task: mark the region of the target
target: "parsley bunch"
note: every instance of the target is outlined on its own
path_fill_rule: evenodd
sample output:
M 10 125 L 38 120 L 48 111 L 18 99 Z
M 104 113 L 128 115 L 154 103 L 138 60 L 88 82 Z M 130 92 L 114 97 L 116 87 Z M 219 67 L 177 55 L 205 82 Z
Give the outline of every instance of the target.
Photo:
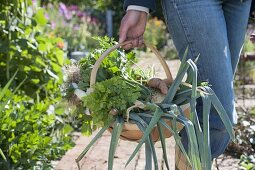
M 140 91 L 142 90 L 139 86 L 133 85 L 133 84 L 118 76 L 112 78 L 101 82 L 96 83 L 93 87 L 94 91 L 83 98 L 84 106 L 90 109 L 93 123 L 95 126 L 100 127 L 102 126 L 114 118 L 115 117 L 111 114 L 108 113 L 113 109 L 116 109 L 118 115 L 122 115 L 124 118 L 126 114 L 126 109 L 134 104 L 134 103 L 141 95 Z

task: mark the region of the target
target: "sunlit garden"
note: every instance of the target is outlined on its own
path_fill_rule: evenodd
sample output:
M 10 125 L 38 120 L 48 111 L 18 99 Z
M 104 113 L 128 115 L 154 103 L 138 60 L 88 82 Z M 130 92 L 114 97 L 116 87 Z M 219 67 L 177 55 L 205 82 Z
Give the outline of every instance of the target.
M 197 81 L 197 72 L 196 61 L 186 60 L 179 61 L 177 52 L 160 8 L 160 1 L 157 1 L 158 10 L 149 16 L 144 36 L 145 46 L 131 50 L 124 50 L 118 47 L 119 26 L 124 13 L 123 2 L 118 0 L 85 0 L 81 1 L 69 0 L 2 0 L 0 6 L 0 148 L 0 170 L 45 170 L 56 169 L 60 170 L 79 169 L 87 170 L 98 169 L 143 169 L 174 169 L 174 160 L 170 159 L 174 152 L 174 147 L 167 142 L 172 141 L 178 145 L 195 170 L 210 169 L 211 165 L 218 170 L 230 169 L 255 170 L 255 164 L 255 15 L 250 17 L 245 40 L 234 82 L 235 95 L 235 104 L 238 114 L 238 122 L 232 133 L 231 123 L 216 95 L 211 88 L 210 83 Z M 196 101 L 200 96 L 203 100 L 205 114 L 209 115 L 211 107 L 215 107 L 233 141 L 228 146 L 224 153 L 212 162 L 208 138 L 209 126 L 209 117 L 202 120 L 203 126 L 199 124 L 195 109 Z M 186 153 L 180 139 L 179 132 L 183 128 L 188 130 L 191 152 Z M 187 104 L 191 115 L 186 116 Z M 141 147 L 145 150 L 145 156 L 140 153 Z M 127 133 L 134 130 L 135 135 Z

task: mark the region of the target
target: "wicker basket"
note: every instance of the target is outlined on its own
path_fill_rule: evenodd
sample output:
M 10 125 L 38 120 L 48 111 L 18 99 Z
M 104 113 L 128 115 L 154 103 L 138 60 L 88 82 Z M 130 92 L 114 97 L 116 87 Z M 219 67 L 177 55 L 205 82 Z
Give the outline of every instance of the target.
M 129 122 L 125 122 L 121 135 L 121 139 L 131 141 L 139 142 L 143 135 L 143 132 L 139 129 L 137 125 Z M 130 43 L 131 42 L 127 41 L 126 42 L 114 45 L 114 46 L 106 50 L 99 58 L 94 65 L 91 72 L 90 81 L 90 92 L 94 91 L 93 90 L 92 87 L 96 82 L 96 77 L 98 69 L 104 58 L 105 58 L 113 51 L 117 49 L 122 46 Z M 172 83 L 173 81 L 172 75 L 168 66 L 164 59 L 159 52 L 154 46 L 147 44 L 145 44 L 156 56 L 160 62 L 165 72 L 167 78 L 165 79 L 168 84 Z M 155 127 L 151 133 L 152 141 L 155 142 L 159 140 L 159 133 L 156 127 Z M 181 106 L 182 109 L 186 117 L 189 117 L 190 111 L 189 103 L 185 105 Z M 164 134 L 166 138 L 168 138 L 172 136 L 171 132 L 165 128 L 164 129 Z M 177 129 L 180 130 L 184 127 L 179 123 L 177 123 Z M 107 130 L 112 131 L 112 127 L 111 127 Z M 171 125 L 170 121 L 167 121 L 168 124 Z

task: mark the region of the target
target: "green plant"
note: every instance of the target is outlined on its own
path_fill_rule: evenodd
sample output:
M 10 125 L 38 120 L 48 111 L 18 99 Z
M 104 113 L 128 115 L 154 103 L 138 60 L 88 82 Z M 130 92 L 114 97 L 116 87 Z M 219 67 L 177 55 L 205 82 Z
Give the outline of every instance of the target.
M 115 114 L 122 115 L 122 114 L 126 116 L 126 109 L 132 106 L 135 101 L 141 96 L 141 88 L 132 84 L 124 79 L 120 77 L 114 77 L 98 83 L 97 82 L 93 88 L 94 90 L 95 91 L 83 97 L 83 99 L 84 105 L 90 109 L 92 113 L 91 115 L 92 117 L 92 121 L 95 126 L 100 127 L 104 126 L 106 123 L 113 119 L 113 116 L 115 116 Z M 110 114 L 108 114 L 112 111 L 114 113 Z
M 77 127 L 76 125 L 77 130 L 81 130 L 83 134 L 89 135 L 95 127 L 93 127 L 92 123 L 92 119 L 91 115 L 84 114 L 85 110 L 84 106 L 80 99 L 77 96 L 77 94 L 81 93 L 81 95 L 85 93 L 90 86 L 90 75 L 92 68 L 96 61 L 101 55 L 103 51 L 115 44 L 114 40 L 107 37 L 100 38 L 99 37 L 94 38 L 97 40 L 100 46 L 78 62 L 70 65 L 66 65 L 65 72 L 67 76 L 65 80 L 64 95 L 70 104 L 74 106 L 74 115 L 76 115 Z M 122 77 L 128 77 L 135 80 L 142 81 L 147 75 L 139 73 L 139 71 L 135 71 L 130 67 L 136 62 L 136 58 L 133 52 L 126 54 L 121 50 L 116 50 L 109 55 L 103 62 L 100 67 L 98 71 L 96 81 L 98 82 L 102 82 L 115 76 Z
M 42 31 L 47 21 L 44 15 L 44 9 L 35 9 L 32 5 L 32 1 L 28 0 L 13 0 L 1 2 L 0 27 L 0 70 L 2 74 L 0 76 L 0 140 L 0 169 L 51 169 L 50 160 L 57 159 L 68 149 L 72 146 L 71 137 L 67 135 L 72 131 L 71 126 L 61 121 L 63 109 L 56 106 L 61 101 L 61 94 L 60 87 L 63 78 L 62 69 L 63 64 L 66 63 L 65 54 L 58 44 L 62 42 L 62 39 L 52 37 L 45 35 Z
M 91 147 L 103 133 L 106 130 L 111 126 L 113 127 L 108 159 L 108 169 L 112 169 L 113 165 L 113 159 L 117 144 L 125 122 L 128 121 L 137 125 L 144 134 L 141 140 L 127 162 L 126 166 L 134 157 L 143 144 L 147 145 L 146 154 L 146 169 L 152 169 L 151 161 L 153 156 L 154 168 L 158 169 L 157 155 L 150 135 L 152 130 L 156 126 L 158 128 L 166 165 L 169 170 L 165 144 L 165 138 L 161 128 L 164 127 L 168 129 L 174 136 L 176 142 L 194 169 L 204 169 L 211 170 L 211 157 L 209 137 L 209 118 L 210 108 L 213 107 L 217 110 L 232 140 L 234 137 L 232 129 L 232 125 L 223 107 L 215 94 L 208 85 L 207 83 L 197 83 L 197 69 L 195 63 L 191 60 L 186 60 L 184 56 L 177 76 L 164 99 L 161 103 L 154 103 L 150 98 L 152 91 L 146 87 L 146 83 L 143 81 L 140 82 L 135 79 L 129 79 L 133 76 L 122 77 L 127 81 L 138 87 L 148 90 L 147 95 L 135 96 L 129 100 L 132 101 L 135 97 L 140 103 L 139 108 L 135 106 L 129 110 L 129 116 L 128 116 L 122 112 L 115 112 L 111 118 L 104 119 L 103 127 L 79 156 L 76 161 L 77 161 L 79 167 L 79 162 L 86 154 Z M 177 128 L 177 122 L 182 124 L 188 133 L 188 137 L 190 142 L 188 151 L 185 150 L 181 143 Z M 115 90 L 100 88 L 98 92 L 85 89 L 89 94 L 91 91 L 91 96 L 82 95 L 80 97 L 85 96 L 85 105 L 82 107 L 87 107 L 86 102 L 90 99 L 95 98 L 92 93 L 99 95 L 110 94 L 110 93 L 114 94 Z M 199 123 L 196 111 L 196 100 L 199 96 L 202 98 L 204 104 L 203 109 L 203 121 Z M 182 105 L 186 104 L 190 102 L 191 114 L 191 119 L 185 117 L 180 107 Z M 166 123 L 166 119 L 171 122 L 173 126 L 170 126 Z M 184 83 L 182 80 L 187 72 L 187 77 Z M 101 86 L 104 81 L 100 81 L 97 85 Z M 111 85 L 107 85 L 107 87 L 114 87 L 112 83 Z M 106 101 L 110 103 L 115 100 L 110 100 Z M 112 104 L 108 111 L 114 107 Z M 101 104 L 106 106 L 102 100 Z M 116 77 L 113 73 L 111 76 Z M 103 97 L 99 99 L 104 100 Z M 118 103 L 113 103 L 117 105 L 118 107 Z M 122 92 L 116 89 L 116 91 Z
M 49 106 L 53 104 L 51 100 L 47 99 L 36 103 L 27 96 L 17 95 L 13 95 L 11 91 L 7 91 L 7 95 L 12 95 L 12 98 L 1 112 L 0 120 L 1 126 L 0 137 L 1 148 L 6 157 L 8 164 L 8 169 L 18 169 L 16 168 L 28 169 L 34 167 L 41 169 L 52 166 L 50 164 L 50 160 L 54 160 L 58 158 L 65 153 L 67 149 L 71 148 L 71 138 L 68 136 L 64 136 L 60 138 L 56 136 L 51 134 L 55 131 L 57 120 L 57 116 L 54 114 L 47 113 Z M 8 97 L 7 96 L 1 100 L 1 102 L 8 101 Z M 63 135 L 63 134 L 67 134 L 64 130 L 57 132 Z M 1 164 L 3 163 L 0 159 L 0 167 L 6 167 Z
M 243 154 L 242 156 L 241 154 L 240 161 L 240 169 L 245 170 L 253 170 L 255 167 L 255 159 L 253 155 L 249 155 L 249 156 Z
M 16 72 L 4 87 L 1 89 L 0 94 L 0 99 L 1 101 L 3 97 L 6 96 L 7 92 L 8 94 L 8 89 L 13 81 L 13 80 L 15 77 L 17 72 Z M 7 159 L 2 149 L 0 147 L 0 156 L 2 157 L 3 161 L 2 163 L 0 160 L 0 167 L 5 166 L 9 166 L 8 163 Z M 6 102 L 0 103 L 0 111 L 2 111 L 7 103 L 9 101 L 4 101 Z M 11 97 L 13 96 L 9 96 L 9 99 L 13 98 Z M 16 91 L 18 88 L 15 90 Z M 5 165 L 2 165 L 3 164 Z
M 63 75 L 62 74 L 61 68 L 65 62 L 64 51 L 58 47 L 58 43 L 62 42 L 62 39 L 58 38 L 54 38 L 44 34 L 42 30 L 47 22 L 46 18 L 44 16 L 44 10 L 40 8 L 32 14 L 26 14 L 22 6 L 16 9 L 17 12 L 13 11 L 12 3 L 3 6 L 0 18 L 0 40 L 1 44 L 0 49 L 0 69 L 3 74 L 0 75 L 1 83 L 6 84 L 12 74 L 19 68 L 19 71 L 13 85 L 17 85 L 27 77 L 29 77 L 27 81 L 21 88 L 25 93 L 35 99 L 50 97 L 55 98 L 60 95 L 55 89 L 61 84 Z M 21 4 L 30 5 L 29 1 L 20 1 Z M 19 16 L 20 13 L 28 16 Z

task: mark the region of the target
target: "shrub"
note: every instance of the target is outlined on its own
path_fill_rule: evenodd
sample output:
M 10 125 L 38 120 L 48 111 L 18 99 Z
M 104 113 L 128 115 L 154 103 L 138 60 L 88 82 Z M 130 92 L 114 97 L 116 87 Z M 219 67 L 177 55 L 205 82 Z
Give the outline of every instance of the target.
M 62 49 L 58 45 L 64 41 L 62 39 L 53 37 L 46 35 L 42 32 L 42 29 L 45 25 L 47 21 L 44 15 L 44 10 L 42 9 L 35 11 L 36 13 L 28 15 L 28 17 L 20 16 L 15 15 L 15 11 L 10 11 L 11 3 L 2 8 L 0 19 L 0 24 L 1 28 L 0 33 L 0 39 L 1 43 L 0 50 L 0 68 L 1 72 L 0 79 L 2 84 L 6 84 L 12 74 L 18 69 L 19 71 L 13 84 L 17 85 L 27 77 L 28 78 L 25 84 L 21 88 L 25 93 L 34 99 L 39 98 L 51 97 L 54 98 L 60 95 L 56 90 L 61 83 L 63 75 L 62 74 L 61 68 L 65 62 L 64 53 Z M 20 1 L 24 3 L 27 1 Z M 20 13 L 25 11 L 23 9 Z
M 0 146 L 7 159 L 6 163 L 0 158 L 0 169 L 7 169 L 7 167 L 10 169 L 28 169 L 32 167 L 36 167 L 39 169 L 43 169 L 50 166 L 50 161 L 59 158 L 65 151 L 71 147 L 71 138 L 65 135 L 59 139 L 57 136 L 51 134 L 55 132 L 56 125 L 58 122 L 57 117 L 54 112 L 52 114 L 48 108 L 53 104 L 51 99 L 47 99 L 37 102 L 25 95 L 19 94 L 15 95 L 9 90 L 4 98 L 0 102 L 2 103 L 6 101 L 9 101 L 7 105 L 5 105 L 5 109 L 0 112 L 0 122 L 1 126 L 0 135 Z M 67 126 L 58 132 L 58 133 L 62 134 L 67 133 L 63 130 L 68 128 L 68 125 Z M 12 96 L 12 100 L 8 100 L 8 96 Z
M 50 160 L 59 158 L 66 150 L 72 146 L 71 138 L 67 135 L 72 131 L 72 127 L 61 120 L 64 116 L 63 109 L 57 105 L 61 99 L 60 85 L 62 84 L 62 66 L 66 63 L 65 54 L 61 47 L 62 39 L 45 35 L 42 31 L 44 26 L 48 22 L 44 15 L 44 9 L 36 9 L 30 0 L 12 0 L 7 2 L 1 3 L 0 24 L 0 73 L 0 109 L 0 169 L 43 169 L 51 167 Z M 12 75 L 16 75 L 8 89 L 3 88 L 9 81 Z

